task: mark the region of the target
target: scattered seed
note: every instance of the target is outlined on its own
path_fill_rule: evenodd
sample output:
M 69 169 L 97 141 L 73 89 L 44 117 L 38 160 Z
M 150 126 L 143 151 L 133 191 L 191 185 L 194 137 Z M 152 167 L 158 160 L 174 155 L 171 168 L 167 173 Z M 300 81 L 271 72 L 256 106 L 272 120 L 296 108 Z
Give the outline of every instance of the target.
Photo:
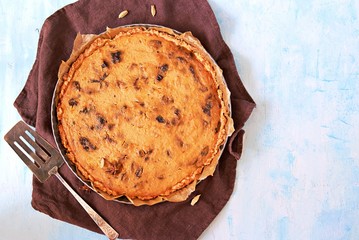
M 100 168 L 103 168 L 105 163 L 105 159 L 103 158 L 102 157 L 100 161 L 99 165 L 100 163 Z
M 151 5 L 151 13 L 153 17 L 156 15 L 156 9 L 155 5 Z
M 122 11 L 119 15 L 118 18 L 120 18 L 120 19 L 125 17 L 128 13 L 128 10 L 126 10 Z
M 202 194 L 199 194 L 195 196 L 191 201 L 191 206 L 194 206 L 198 201 L 201 195 Z

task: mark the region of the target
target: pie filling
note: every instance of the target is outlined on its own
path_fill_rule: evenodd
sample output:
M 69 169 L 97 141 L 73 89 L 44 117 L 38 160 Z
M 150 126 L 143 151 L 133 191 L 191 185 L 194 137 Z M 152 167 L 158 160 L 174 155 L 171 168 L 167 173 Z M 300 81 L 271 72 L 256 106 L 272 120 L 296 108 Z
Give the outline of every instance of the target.
M 126 196 L 130 201 L 144 203 L 166 201 L 182 201 L 186 199 L 198 181 L 212 175 L 227 137 L 232 130 L 229 106 L 229 94 L 219 69 L 200 44 L 190 33 L 180 35 L 166 28 L 138 26 L 113 29 L 93 38 L 72 54 L 72 58 L 63 63 L 66 69 L 59 74 L 61 83 L 57 106 L 58 127 L 62 143 L 66 149 L 68 159 L 73 162 L 82 178 L 90 181 L 95 189 L 110 198 Z

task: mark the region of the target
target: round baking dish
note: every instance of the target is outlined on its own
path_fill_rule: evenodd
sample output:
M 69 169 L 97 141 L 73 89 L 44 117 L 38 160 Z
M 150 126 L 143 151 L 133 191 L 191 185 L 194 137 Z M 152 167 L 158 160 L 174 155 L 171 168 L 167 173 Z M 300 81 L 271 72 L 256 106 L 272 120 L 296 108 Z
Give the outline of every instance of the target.
M 67 165 L 78 178 L 82 182 L 91 189 L 107 200 L 111 200 L 127 204 L 134 204 L 127 197 L 123 196 L 115 198 L 110 198 L 107 194 L 102 192 L 95 188 L 91 182 L 84 177 L 79 172 L 76 168 L 75 164 L 67 157 L 67 149 L 63 146 L 59 132 L 58 126 L 59 124 L 57 116 L 57 107 L 59 100 L 59 95 L 61 87 L 63 83 L 63 78 L 59 77 L 53 93 L 51 108 L 51 117 L 52 129 L 56 144 L 59 151 Z M 224 97 L 228 98 L 224 102 L 228 105 L 229 117 L 229 121 L 228 134 L 223 146 L 225 146 L 227 142 L 228 136 L 232 135 L 233 129 L 233 122 L 231 116 L 230 93 L 225 80 L 223 76 L 222 71 L 220 75 L 222 79 L 225 89 Z M 163 26 L 147 24 L 133 24 L 119 27 L 119 28 L 123 28 L 142 27 L 147 29 L 150 28 L 160 28 L 169 29 L 169 28 Z M 84 48 L 93 42 L 96 38 L 107 35 L 114 29 L 108 29 L 107 31 L 96 36 L 90 35 L 91 40 L 81 46 Z M 209 53 L 203 48 L 203 53 L 205 53 L 212 63 L 220 69 Z M 177 31 L 173 29 L 170 29 L 175 34 L 181 35 L 182 33 Z M 225 147 L 221 147 L 218 159 L 219 159 Z M 201 181 L 199 180 L 197 184 Z

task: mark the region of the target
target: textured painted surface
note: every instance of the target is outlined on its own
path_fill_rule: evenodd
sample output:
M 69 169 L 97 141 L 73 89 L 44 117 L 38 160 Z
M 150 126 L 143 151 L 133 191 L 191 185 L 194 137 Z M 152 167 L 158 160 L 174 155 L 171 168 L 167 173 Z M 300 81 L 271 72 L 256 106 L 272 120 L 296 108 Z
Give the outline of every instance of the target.
M 244 153 L 238 165 L 235 190 L 228 204 L 200 238 L 203 239 L 359 239 L 359 233 L 359 30 L 359 2 L 347 0 L 316 1 L 300 0 L 277 1 L 251 0 L 228 1 L 209 0 L 219 22 L 225 40 L 233 52 L 239 72 L 245 85 L 257 103 L 257 107 L 245 127 L 247 132 Z M 1 0 L 0 5 L 0 23 L 2 27 L 0 37 L 0 87 L 1 91 L 0 126 L 0 137 L 20 118 L 11 103 L 22 88 L 35 57 L 39 31 L 45 18 L 61 7 L 73 1 L 65 0 L 57 1 L 39 0 L 35 1 Z M 3 188 L 0 194 L 0 239 L 105 239 L 103 236 L 60 222 L 33 210 L 30 205 L 31 193 L 31 174 L 4 142 L 0 141 L 0 183 Z

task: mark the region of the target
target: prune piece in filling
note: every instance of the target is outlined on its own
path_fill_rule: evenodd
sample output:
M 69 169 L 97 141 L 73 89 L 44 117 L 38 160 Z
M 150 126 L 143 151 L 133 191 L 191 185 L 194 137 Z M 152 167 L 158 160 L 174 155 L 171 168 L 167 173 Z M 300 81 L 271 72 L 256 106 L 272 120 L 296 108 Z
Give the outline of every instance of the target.
M 106 74 L 105 72 L 101 78 L 100 76 L 100 81 L 104 81 L 108 76 L 107 72 Z
M 220 129 L 221 125 L 221 123 L 222 122 L 218 121 L 217 125 L 214 131 L 216 132 L 214 133 L 218 133 Z
M 160 81 L 163 79 L 163 76 L 160 74 L 158 74 L 156 78 L 159 82 Z
M 88 138 L 84 137 L 80 137 L 79 142 L 80 140 L 80 143 L 82 146 L 84 150 L 88 151 L 92 150 L 96 150 L 96 146 L 92 144 Z
M 199 90 L 202 92 L 207 92 L 208 90 L 208 89 L 205 85 L 201 84 Z
M 168 69 L 168 64 L 163 64 L 165 65 L 160 66 L 160 70 L 163 72 L 166 72 Z
M 135 89 L 136 90 L 140 90 L 141 88 L 139 84 L 139 78 L 136 78 L 133 84 L 133 85 Z
M 106 135 L 104 138 L 104 140 L 109 141 L 107 142 L 112 143 L 117 142 L 107 134 Z
M 139 152 L 140 157 L 144 157 L 146 153 L 145 151 L 141 149 Z
M 108 68 L 109 64 L 108 65 L 107 61 L 103 61 L 103 64 L 100 66 L 103 68 Z
M 117 87 L 121 88 L 119 89 L 125 88 L 127 84 L 125 82 L 118 80 L 116 82 Z
M 127 173 L 122 173 L 121 175 L 121 179 L 120 177 L 121 181 L 127 181 L 128 179 L 127 175 L 125 174 Z
M 71 107 L 76 106 L 78 105 L 78 101 L 76 99 L 72 98 L 68 101 L 68 103 Z
M 108 124 L 108 128 L 111 132 L 115 126 L 115 124 Z
M 168 64 L 163 64 L 163 65 L 159 67 L 159 71 L 160 70 L 156 77 L 157 81 L 162 81 L 164 77 L 163 74 L 165 74 L 168 70 L 169 67 Z
M 182 63 L 187 63 L 187 59 L 186 61 L 183 57 L 179 56 L 176 58 L 176 59 Z
M 198 77 L 195 70 L 193 66 L 191 65 L 189 68 L 189 70 L 192 75 L 194 80 L 197 82 L 199 81 Z
M 182 147 L 180 148 L 184 147 L 184 141 L 183 143 L 182 139 L 178 138 L 176 138 L 176 141 L 179 147 Z
M 88 114 L 90 111 L 87 107 L 84 107 L 81 111 L 80 109 L 80 113 Z
M 155 48 L 156 49 L 158 49 L 162 47 L 162 42 L 158 40 L 150 40 L 149 43 L 149 45 Z
M 175 114 L 175 115 L 179 116 L 181 112 L 180 109 L 176 108 L 174 112 Z
M 160 123 L 165 123 L 165 119 L 160 115 L 159 114 L 156 118 L 156 120 Z
M 200 154 L 202 155 L 200 156 L 206 156 L 208 154 L 209 150 L 209 146 L 205 146 L 207 147 L 203 148 Z
M 207 127 L 209 124 L 209 122 L 205 120 L 203 120 L 203 127 Z
M 205 114 L 209 116 L 211 116 L 211 112 L 212 104 L 211 102 L 207 102 L 206 104 L 202 109 Z
M 108 122 L 106 120 L 103 116 L 99 115 L 98 114 L 97 119 L 99 123 L 99 124 L 104 125 Z
M 113 175 L 117 175 L 121 172 L 123 167 L 121 163 L 117 162 L 113 163 L 108 163 L 107 170 L 106 168 L 105 172 L 110 174 Z
M 115 64 L 115 63 L 119 63 L 121 60 L 121 51 L 119 51 L 111 53 L 112 62 Z
M 173 101 L 175 100 L 171 97 L 164 95 L 163 95 L 161 99 L 163 102 L 163 103 L 168 104 L 175 102 Z
M 135 173 L 136 177 L 140 178 L 143 172 L 143 168 L 142 167 L 138 167 Z
M 176 125 L 178 124 L 179 120 L 177 118 L 173 118 L 171 121 L 171 124 L 175 126 Z
M 97 83 L 101 86 L 99 87 L 102 88 L 102 81 L 100 80 L 95 79 L 91 79 L 90 82 L 93 83 Z
M 77 81 L 73 81 L 73 83 L 72 83 L 76 90 L 77 89 L 79 92 L 81 89 L 81 87 L 79 82 Z
M 166 150 L 166 153 L 168 157 L 172 158 L 172 154 L 170 150 Z

